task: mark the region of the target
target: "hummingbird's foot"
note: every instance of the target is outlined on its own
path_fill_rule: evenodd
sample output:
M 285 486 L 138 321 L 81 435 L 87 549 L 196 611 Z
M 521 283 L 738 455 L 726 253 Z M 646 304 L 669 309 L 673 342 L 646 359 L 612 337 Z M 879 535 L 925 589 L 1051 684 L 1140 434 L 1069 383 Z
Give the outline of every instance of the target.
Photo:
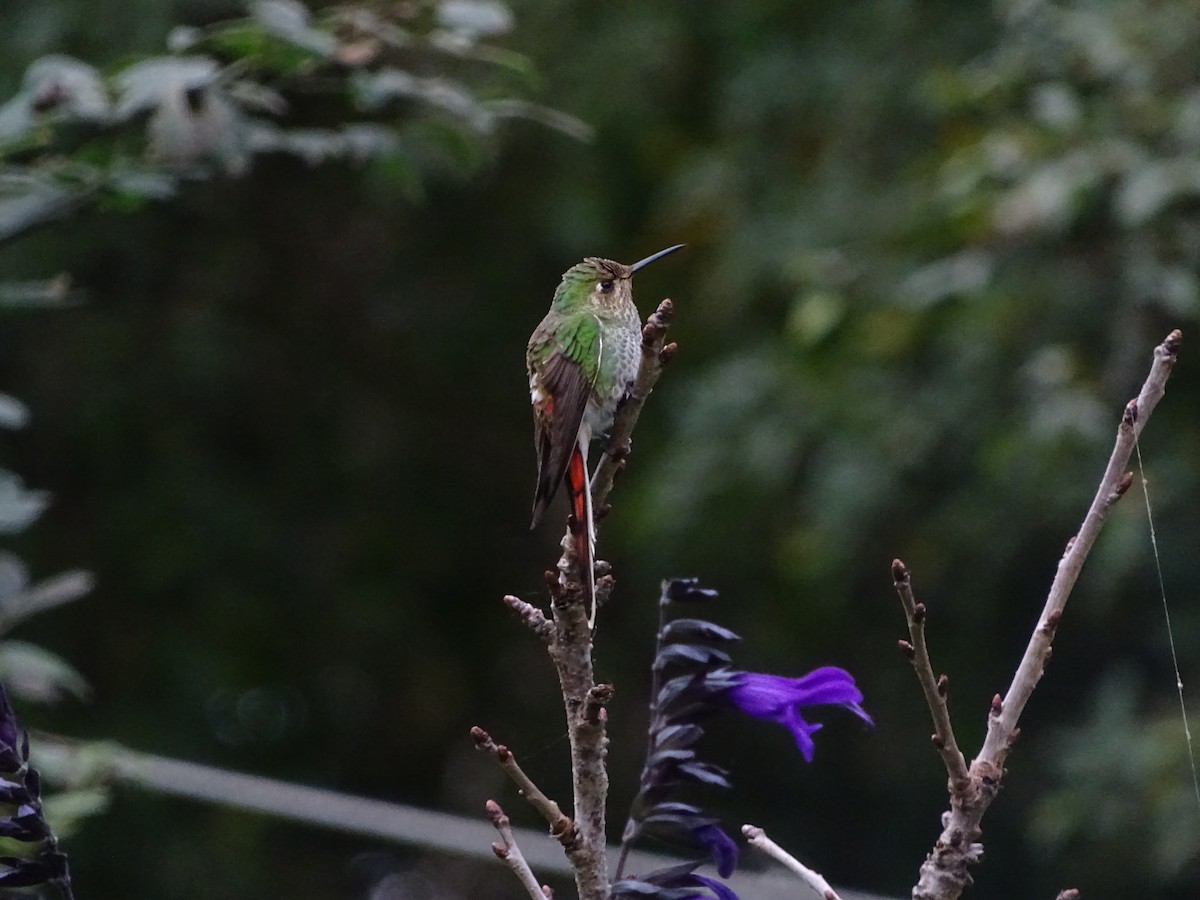
M 559 578 L 559 573 L 555 570 L 546 570 L 543 574 L 544 581 L 549 591 L 552 601 L 557 601 L 561 598 L 562 592 L 562 587 Z
M 609 601 L 615 582 L 614 577 L 607 571 L 597 578 L 595 589 L 595 599 L 597 609 L 604 607 Z M 603 563 L 606 569 L 610 568 L 607 563 Z

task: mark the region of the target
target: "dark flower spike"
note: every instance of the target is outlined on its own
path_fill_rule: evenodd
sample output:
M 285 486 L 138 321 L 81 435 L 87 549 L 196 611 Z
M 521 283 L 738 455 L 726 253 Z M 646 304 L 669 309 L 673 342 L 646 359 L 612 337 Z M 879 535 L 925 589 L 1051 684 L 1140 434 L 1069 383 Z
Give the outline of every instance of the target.
M 6 814 L 0 808 L 0 837 L 36 845 L 28 857 L 0 857 L 0 888 L 30 887 L 47 884 L 55 886 L 64 900 L 71 900 L 72 895 L 66 857 L 58 850 L 56 840 L 44 818 L 40 797 L 40 777 L 37 771 L 28 765 L 29 752 L 28 737 L 21 729 L 7 696 L 0 684 L 0 803 L 15 808 Z
M 789 678 L 767 674 L 742 672 L 735 674 L 733 686 L 725 693 L 730 702 L 747 715 L 777 722 L 791 731 L 805 760 L 811 762 L 815 747 L 812 736 L 823 725 L 807 721 L 801 713 L 803 707 L 827 705 L 843 706 L 871 726 L 874 722 L 860 705 L 863 697 L 850 673 L 838 667 L 822 667 L 798 678 Z
M 672 799 L 686 782 L 724 788 L 731 786 L 727 770 L 698 758 L 695 747 L 705 732 L 702 724 L 722 707 L 734 706 L 749 715 L 778 722 L 790 730 L 806 760 L 813 758 L 813 735 L 822 725 L 808 721 L 801 713 L 807 706 L 840 705 L 871 724 L 871 717 L 861 708 L 862 695 L 848 671 L 827 666 L 796 679 L 733 669 L 727 647 L 740 639 L 735 632 L 696 617 L 666 621 L 667 611 L 672 604 L 713 600 L 718 593 L 701 587 L 695 579 L 664 581 L 659 606 L 659 626 L 652 675 L 650 720 L 647 751 L 639 786 L 622 838 L 622 852 L 611 897 L 653 897 L 664 900 L 736 900 L 736 895 L 722 882 L 693 873 L 697 863 L 665 869 L 640 878 L 621 878 L 631 844 L 647 832 L 681 841 L 708 855 L 720 876 L 727 879 L 737 866 L 738 850 L 733 840 L 703 808 Z
M 660 598 L 657 646 L 652 670 L 651 713 L 647 751 L 639 786 L 623 835 L 622 862 L 618 868 L 618 880 L 631 843 L 647 832 L 681 842 L 710 857 L 723 878 L 732 872 L 737 863 L 737 844 L 699 807 L 671 799 L 686 782 L 727 789 L 731 785 L 725 769 L 697 758 L 695 746 L 704 733 L 702 723 L 726 705 L 725 692 L 734 686 L 730 657 L 724 648 L 739 640 L 738 634 L 708 621 L 686 617 L 666 622 L 667 610 L 673 604 L 715 600 L 718 592 L 701 587 L 695 579 L 664 581 Z M 701 882 L 690 881 L 670 889 L 688 897 L 709 896 L 695 892 Z M 686 878 L 693 879 L 692 866 L 683 871 Z M 655 883 L 642 878 L 637 884 Z

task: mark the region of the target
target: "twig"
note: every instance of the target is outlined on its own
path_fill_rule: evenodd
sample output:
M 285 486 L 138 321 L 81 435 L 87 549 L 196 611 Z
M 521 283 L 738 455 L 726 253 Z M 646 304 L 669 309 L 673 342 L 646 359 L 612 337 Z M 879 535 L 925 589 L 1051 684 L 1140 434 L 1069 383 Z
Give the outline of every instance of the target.
M 623 468 L 631 448 L 631 435 L 640 415 L 641 410 L 661 375 L 663 366 L 675 355 L 677 344 L 665 344 L 666 333 L 673 317 L 673 302 L 665 298 L 647 320 L 642 332 L 642 359 L 635 383 L 618 409 L 604 449 L 604 454 L 591 480 L 593 505 L 601 516 L 607 511 L 605 505 L 617 474 Z
M 982 818 L 998 791 L 1006 758 L 1019 734 L 1018 721 L 1050 658 L 1052 643 L 1068 598 L 1089 553 L 1113 506 L 1132 484 L 1132 473 L 1125 470 L 1138 436 L 1163 395 L 1183 336 L 1176 329 L 1155 349 L 1153 364 L 1137 398 L 1126 406 L 1109 462 L 1078 534 L 1068 542 L 1039 619 L 1011 683 L 1002 699 L 998 693 L 992 700 L 985 743 L 969 768 L 970 782 L 962 791 L 951 790 L 949 811 L 943 814 L 941 834 L 921 867 L 919 879 L 912 892 L 912 900 L 956 900 L 970 879 L 969 866 L 980 861 L 983 846 L 977 842 Z
M 957 744 L 952 727 L 947 702 L 948 677 L 935 678 L 925 640 L 925 625 L 927 614 L 924 604 L 916 602 L 913 592 L 909 570 L 901 560 L 895 559 L 892 564 L 893 582 L 905 610 L 911 642 L 901 641 L 899 647 L 912 664 L 924 693 L 934 726 L 931 741 L 943 760 L 949 778 L 951 794 L 964 791 L 969 783 L 969 774 L 964 757 Z
M 571 754 L 574 816 L 579 839 L 571 854 L 579 900 L 606 900 L 609 886 L 605 853 L 605 816 L 608 790 L 606 718 L 603 708 L 597 709 L 592 658 L 592 632 L 588 625 L 584 591 L 579 581 L 567 577 L 567 573 L 577 569 L 573 556 L 573 543 L 569 530 L 563 541 L 563 555 L 559 562 L 559 591 L 552 601 L 551 608 L 555 630 L 547 650 L 556 668 L 564 703 Z
M 1071 888 L 1060 891 L 1055 900 L 1079 900 L 1081 894 L 1078 889 Z
M 806 866 L 770 839 L 762 828 L 750 824 L 742 825 L 742 832 L 749 844 L 777 861 L 794 873 L 818 895 L 824 900 L 840 900 L 839 895 L 820 874 Z
M 553 640 L 555 630 L 554 625 L 541 610 L 513 595 L 504 595 L 503 601 L 521 620 L 533 633 L 546 643 Z
M 471 735 L 476 747 L 492 756 L 516 785 L 524 798 L 547 822 L 551 833 L 570 853 L 577 842 L 578 835 L 574 822 L 562 812 L 558 804 L 544 794 L 520 767 L 511 751 L 506 745 L 497 744 L 484 729 L 476 726 L 471 729 Z
M 552 895 L 550 891 L 539 884 L 532 870 L 519 849 L 508 818 L 498 804 L 492 800 L 487 800 L 486 807 L 489 818 L 501 837 L 501 842 L 492 843 L 493 852 L 510 867 L 532 900 L 544 900 Z

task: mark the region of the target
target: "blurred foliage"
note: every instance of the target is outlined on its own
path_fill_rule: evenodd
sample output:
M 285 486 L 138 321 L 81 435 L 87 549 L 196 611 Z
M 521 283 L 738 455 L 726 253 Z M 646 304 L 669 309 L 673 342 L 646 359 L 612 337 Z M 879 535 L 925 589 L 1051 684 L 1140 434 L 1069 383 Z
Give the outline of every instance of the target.
M 45 727 L 286 778 L 469 813 L 506 789 L 465 738 L 476 721 L 513 746 L 551 796 L 568 796 L 561 719 L 550 667 L 496 599 L 507 591 L 535 600 L 558 535 L 524 533 L 533 465 L 521 353 L 563 269 L 586 254 L 631 260 L 679 240 L 689 249 L 637 278 L 643 310 L 667 292 L 676 300 L 679 353 L 648 406 L 599 543 L 619 582 L 599 632 L 598 670 L 618 686 L 612 713 L 614 822 L 637 784 L 650 658 L 659 578 L 695 574 L 721 589 L 750 668 L 794 675 L 825 663 L 851 669 L 879 726 L 870 734 L 831 720 L 808 769 L 770 726 L 715 733 L 736 780 L 728 820 L 757 822 L 834 881 L 903 896 L 936 833 L 945 788 L 914 679 L 894 647 L 904 625 L 888 579 L 891 558 L 903 557 L 928 608 L 934 664 L 949 675 L 960 743 L 978 747 L 990 698 L 1007 684 L 1062 551 L 1097 484 L 1122 409 L 1148 369 L 1151 349 L 1174 326 L 1185 331 L 1183 358 L 1142 443 L 1185 684 L 1196 683 L 1200 614 L 1191 606 L 1200 443 L 1191 337 L 1197 323 L 1200 5 L 1194 1 L 803 4 L 761 0 L 733 4 L 513 2 L 511 34 L 466 39 L 487 58 L 461 59 L 426 36 L 461 33 L 455 8 L 509 22 L 498 5 L 361 4 L 358 9 L 422 35 L 421 49 L 380 48 L 408 77 L 380 77 L 388 63 L 337 60 L 343 7 L 268 21 L 221 1 L 13 0 L 0 14 L 0 83 L 28 100 L 34 63 L 50 53 L 89 61 L 113 110 L 131 90 L 200 80 L 239 126 L 182 142 L 208 155 L 165 156 L 149 98 L 134 118 L 97 125 L 62 107 L 34 112 L 3 195 L 42 198 L 99 184 L 103 199 L 60 227 L 28 234 L 0 255 L 0 295 L 74 307 L 7 316 L 0 337 L 0 384 L 32 407 L 36 425 L 12 436 L 12 468 L 57 497 L 40 524 L 14 541 L 33 571 L 85 565 L 100 585 L 89 603 L 36 618 L 23 635 L 68 659 L 94 685 L 91 703 L 22 714 Z M 1142 504 L 1119 506 L 1085 570 L 986 829 L 974 897 L 1049 896 L 1069 884 L 1092 896 L 1195 897 L 1197 829 Z M 81 828 L 68 845 L 80 895 L 210 897 L 218 857 L 221 896 L 453 896 L 515 896 L 502 870 L 457 867 L 240 814 L 118 793 L 109 814 Z M 348 121 L 396 129 L 395 154 L 307 153 L 306 135 L 336 139 Z M 527 103 L 562 108 L 595 130 L 589 145 L 522 121 L 492 128 Z M 112 184 L 129 169 L 169 181 L 173 202 L 131 202 Z M 291 68 L 307 59 L 324 90 L 309 95 Z M 149 57 L 175 33 L 172 56 Z
M 73 570 L 33 584 L 25 564 L 15 553 L 0 549 L 0 634 L 6 635 L 0 642 L 0 702 L 4 716 L 13 716 L 4 689 L 14 697 L 34 703 L 55 703 L 67 697 L 86 700 L 90 691 L 87 680 L 63 658 L 41 646 L 6 636 L 14 627 L 30 617 L 82 597 L 93 588 L 90 574 Z M 7 536 L 21 532 L 36 521 L 50 502 L 46 492 L 26 489 L 18 476 L 0 467 L 0 533 Z M 55 820 L 59 838 L 81 819 L 102 812 L 107 802 L 107 792 L 98 786 L 73 786 L 45 799 L 48 805 L 61 811 Z M 0 395 L 0 427 L 11 430 L 25 427 L 31 417 L 24 403 L 8 395 Z M 24 858 L 36 855 L 22 845 L 33 839 L 13 833 L 2 839 L 6 858 Z M 9 746 L 10 762 L 27 763 L 27 745 L 16 757 L 17 746 Z M 18 733 L 15 718 L 6 720 L 12 734 Z M 37 787 L 33 788 L 33 803 L 41 804 Z M 5 867 L 14 878 L 27 874 Z M 14 774 L 6 772 L 4 776 L 11 784 Z M 38 775 L 32 774 L 33 784 L 37 785 Z M 38 804 L 36 816 L 40 820 L 41 812 Z M 30 807 L 22 805 L 20 811 L 28 811 Z
M 335 7 L 315 18 L 299 0 L 252 0 L 247 18 L 173 29 L 166 40 L 171 54 L 130 60 L 106 75 L 89 63 L 54 53 L 31 62 L 16 93 L 0 112 L 0 222 L 0 241 L 72 212 L 86 199 L 120 211 L 173 196 L 181 179 L 245 174 L 256 154 L 290 154 L 311 165 L 337 160 L 385 160 L 389 176 L 413 194 L 420 186 L 420 175 L 434 165 L 468 169 L 481 155 L 479 137 L 491 134 L 504 117 L 530 117 L 583 137 L 587 129 L 575 119 L 509 95 L 512 86 L 530 82 L 527 59 L 482 40 L 509 32 L 513 21 L 507 7 L 491 0 L 449 0 L 443 3 L 396 5 L 394 14 L 381 14 L 364 4 Z

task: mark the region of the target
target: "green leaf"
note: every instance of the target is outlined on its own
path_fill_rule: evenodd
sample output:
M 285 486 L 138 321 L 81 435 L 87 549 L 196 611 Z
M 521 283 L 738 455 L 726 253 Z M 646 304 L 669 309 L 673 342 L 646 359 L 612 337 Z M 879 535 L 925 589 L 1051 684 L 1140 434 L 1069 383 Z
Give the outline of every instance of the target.
M 61 657 L 35 644 L 16 640 L 7 640 L 0 644 L 0 679 L 12 694 L 34 703 L 54 703 L 69 695 L 82 700 L 89 696 L 90 688 L 83 676 Z
M 43 802 L 46 817 L 53 824 L 54 832 L 60 840 L 69 836 L 89 819 L 105 812 L 110 804 L 112 794 L 106 787 L 90 787 L 58 792 L 44 797 Z
M 15 533 L 23 530 L 40 516 L 50 503 L 50 495 L 42 491 L 30 491 L 25 489 L 20 478 L 12 473 L 0 469 L 0 533 Z
M 115 78 L 118 95 L 115 111 L 117 119 L 124 121 L 138 114 L 159 108 L 167 97 L 180 94 L 186 91 L 207 89 L 216 82 L 219 70 L 216 60 L 203 56 L 155 57 L 138 62 L 122 70 Z
M 71 277 L 64 273 L 51 278 L 39 280 L 6 282 L 0 283 L 0 307 L 17 308 L 31 308 L 60 307 L 77 304 L 78 300 L 73 295 Z M 5 426 L 4 422 L 0 420 L 0 426 Z
M 10 168 L 0 173 L 0 241 L 20 233 L 45 222 L 54 220 L 65 214 L 74 201 L 74 194 L 50 178 L 24 170 Z
M 444 78 L 419 76 L 395 67 L 385 67 L 376 72 L 361 72 L 354 75 L 351 83 L 358 103 L 365 111 L 377 111 L 395 100 L 414 99 L 449 113 L 465 122 L 475 131 L 490 132 L 494 118 L 466 88 L 456 82 Z
M 512 30 L 514 23 L 514 17 L 511 11 L 506 5 L 495 0 L 445 0 L 436 6 L 437 21 L 442 27 L 473 40 L 480 37 L 488 37 L 506 34 Z
M 9 602 L 23 594 L 29 585 L 29 575 L 27 567 L 17 555 L 9 551 L 0 551 L 0 608 L 7 606 Z
M 255 0 L 250 6 L 251 14 L 266 32 L 304 49 L 324 57 L 331 56 L 336 48 L 336 40 L 332 34 L 311 26 L 309 12 L 305 6 L 295 0 Z
M 25 427 L 30 417 L 29 409 L 24 403 L 8 394 L 0 393 L 0 427 L 12 429 L 19 429 Z M 4 285 L 0 285 L 0 297 L 4 291 Z
M 25 71 L 24 90 L 35 109 L 59 112 L 70 118 L 101 122 L 107 121 L 111 114 L 111 102 L 107 90 L 99 72 L 91 65 L 65 55 L 50 55 L 37 60 Z

